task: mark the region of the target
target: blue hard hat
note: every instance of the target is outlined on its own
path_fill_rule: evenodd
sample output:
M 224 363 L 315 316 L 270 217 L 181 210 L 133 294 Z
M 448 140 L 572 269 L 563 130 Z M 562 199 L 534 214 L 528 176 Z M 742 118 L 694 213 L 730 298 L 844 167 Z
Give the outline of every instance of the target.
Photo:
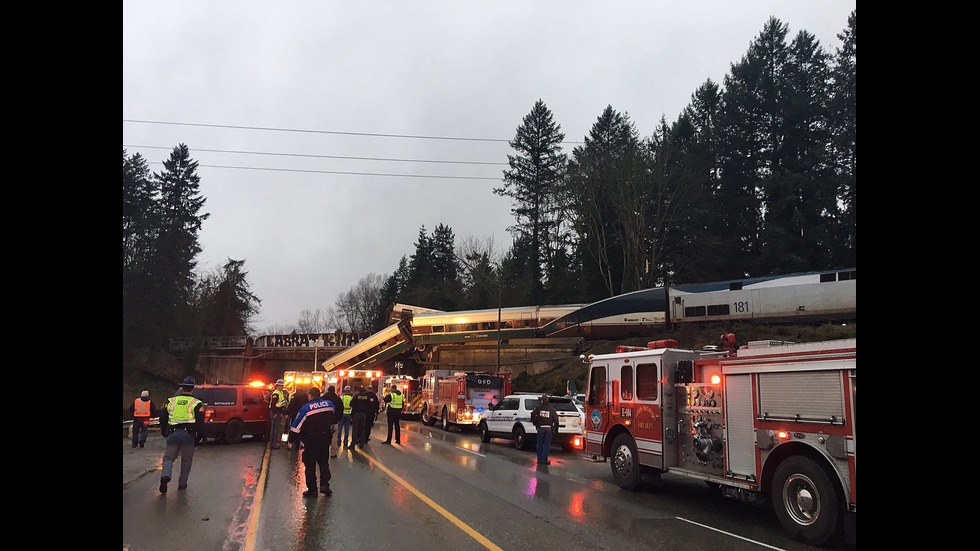
M 190 376 L 184 378 L 181 384 L 181 386 L 190 386 L 192 387 L 196 385 L 196 381 L 195 381 L 194 377 Z

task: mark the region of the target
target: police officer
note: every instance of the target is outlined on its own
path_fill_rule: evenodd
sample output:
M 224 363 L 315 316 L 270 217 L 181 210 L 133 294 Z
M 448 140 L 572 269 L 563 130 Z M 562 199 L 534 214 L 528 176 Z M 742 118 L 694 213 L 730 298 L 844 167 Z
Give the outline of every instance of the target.
M 550 465 L 549 454 L 550 446 L 553 439 L 553 432 L 558 430 L 559 426 L 557 410 L 549 402 L 549 398 L 546 394 L 540 397 L 538 407 L 535 407 L 531 413 L 531 421 L 537 428 L 537 440 L 536 444 L 537 460 L 537 464 L 542 465 Z
M 203 402 L 191 395 L 196 383 L 194 378 L 189 376 L 184 379 L 177 394 L 170 398 L 160 414 L 161 433 L 168 439 L 162 462 L 161 480 L 159 488 L 160 493 L 166 493 L 168 484 L 171 480 L 175 460 L 180 457 L 180 472 L 178 480 L 178 490 L 186 489 L 192 465 L 197 434 L 203 434 L 204 415 Z
M 287 393 L 283 390 L 284 382 L 283 378 L 276 381 L 275 389 L 271 394 L 269 402 L 271 427 L 270 430 L 270 448 L 275 449 L 280 448 L 281 437 L 283 433 L 282 420 L 289 401 Z
M 148 434 L 149 421 L 152 416 L 158 415 L 158 408 L 154 402 L 150 399 L 149 391 L 143 390 L 140 397 L 135 400 L 133 405 L 131 405 L 129 411 L 133 415 L 132 438 L 132 447 L 144 447 Z
M 317 497 L 317 475 L 316 470 L 319 465 L 320 479 L 319 492 L 329 496 L 332 492 L 329 486 L 331 475 L 328 456 L 332 439 L 332 427 L 336 421 L 336 408 L 331 401 L 321 398 L 319 389 L 314 386 L 308 392 L 310 401 L 301 407 L 290 428 L 290 436 L 298 435 L 304 446 L 302 458 L 305 468 L 305 478 L 307 489 L 302 495 L 306 497 Z
M 404 397 L 398 388 L 396 384 L 392 383 L 390 392 L 385 393 L 384 400 L 386 404 L 387 418 L 387 438 L 384 444 L 391 444 L 392 435 L 394 430 L 395 443 L 400 445 L 400 419 L 404 402 Z

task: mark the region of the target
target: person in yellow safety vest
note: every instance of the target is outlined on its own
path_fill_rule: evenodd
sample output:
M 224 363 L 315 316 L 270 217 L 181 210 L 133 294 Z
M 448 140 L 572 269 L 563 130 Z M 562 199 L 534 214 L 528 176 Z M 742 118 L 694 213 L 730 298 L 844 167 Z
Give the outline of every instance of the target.
M 382 395 L 382 403 L 381 401 L 382 410 L 386 409 L 388 400 L 387 398 L 390 392 L 389 388 L 387 385 L 383 388 Z
M 133 405 L 130 406 L 129 411 L 133 415 L 132 436 L 132 448 L 138 447 L 143 448 L 147 439 L 150 418 L 159 415 L 157 406 L 150 398 L 149 391 L 143 390 L 140 397 L 136 398 Z
M 382 444 L 391 444 L 393 431 L 396 444 L 400 444 L 400 419 L 404 402 L 404 397 L 397 387 L 397 384 L 392 383 L 390 392 L 386 393 L 384 399 L 387 404 L 387 423 L 388 431 L 386 440 Z
M 282 424 L 283 417 L 289 402 L 289 396 L 283 388 L 284 384 L 283 378 L 276 381 L 275 389 L 271 394 L 269 403 L 270 413 L 270 449 L 277 449 L 281 447 L 281 438 L 284 431 Z
M 345 386 L 343 394 L 341 398 L 342 408 L 341 414 L 337 430 L 337 444 L 340 450 L 347 450 L 348 446 L 351 427 L 352 413 L 352 407 L 351 402 L 353 398 L 351 386 Z M 343 432 L 343 441 L 341 445 L 341 432 Z
M 179 391 L 169 399 L 165 407 L 160 413 L 161 434 L 168 439 L 162 462 L 161 479 L 159 489 L 160 493 L 167 493 L 167 485 L 171 480 L 174 462 L 179 456 L 181 464 L 178 482 L 178 490 L 186 489 L 192 465 L 197 434 L 203 434 L 204 417 L 203 402 L 191 395 L 196 383 L 194 377 L 186 377 L 181 384 Z

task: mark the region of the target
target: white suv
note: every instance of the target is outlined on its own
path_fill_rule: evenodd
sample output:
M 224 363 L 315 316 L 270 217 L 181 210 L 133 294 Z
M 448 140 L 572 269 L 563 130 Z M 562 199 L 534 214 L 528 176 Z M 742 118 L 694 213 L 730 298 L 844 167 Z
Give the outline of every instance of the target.
M 492 437 L 511 439 L 517 449 L 532 449 L 536 442 L 536 427 L 531 423 L 530 414 L 539 404 L 540 394 L 515 394 L 506 396 L 490 410 L 485 413 L 479 425 L 482 442 L 489 443 Z M 582 449 L 584 422 L 583 415 L 569 397 L 549 396 L 549 402 L 557 411 L 559 418 L 559 430 L 553 437 L 553 443 L 560 445 L 566 450 Z

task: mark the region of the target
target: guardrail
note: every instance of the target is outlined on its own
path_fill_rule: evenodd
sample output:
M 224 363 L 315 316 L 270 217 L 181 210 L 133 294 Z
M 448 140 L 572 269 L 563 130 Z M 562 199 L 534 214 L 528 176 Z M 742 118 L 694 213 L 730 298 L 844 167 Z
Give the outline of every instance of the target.
M 132 438 L 132 432 L 133 420 L 127 420 L 123 422 L 122 430 L 123 428 L 123 438 Z M 159 418 L 155 417 L 150 419 L 149 425 L 150 431 L 155 427 L 159 427 Z

